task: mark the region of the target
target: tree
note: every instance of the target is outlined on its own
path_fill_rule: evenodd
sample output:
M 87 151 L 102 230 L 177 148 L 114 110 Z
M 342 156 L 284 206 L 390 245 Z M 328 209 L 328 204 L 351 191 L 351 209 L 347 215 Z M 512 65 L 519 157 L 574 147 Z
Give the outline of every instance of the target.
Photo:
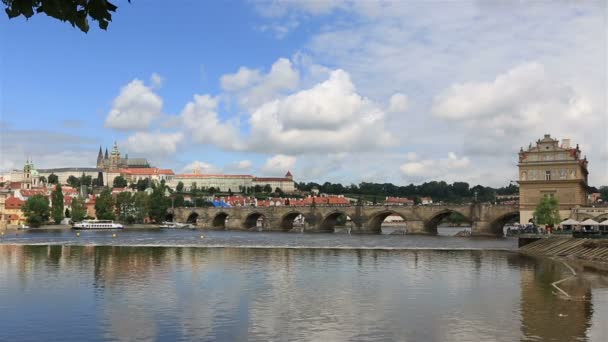
M 5 11 L 10 19 L 23 15 L 27 19 L 38 13 L 44 13 L 49 16 L 64 22 L 68 22 L 74 27 L 78 27 L 81 31 L 85 33 L 89 31 L 89 17 L 94 21 L 98 22 L 99 28 L 106 30 L 112 18 L 111 12 L 115 12 L 118 7 L 106 0 L 6 0 L 1 0 L 6 7 Z
M 130 192 L 120 192 L 116 198 L 115 205 L 118 218 L 121 222 L 131 222 L 134 221 L 130 218 L 134 209 L 134 202 L 132 196 Z
M 39 182 L 43 184 L 46 184 L 48 182 L 45 176 L 40 176 L 39 178 Z
M 280 187 L 277 187 L 275 190 L 275 194 L 280 197 L 281 197 L 285 194 L 284 193 Z
M 38 227 L 48 221 L 50 214 L 50 210 L 49 203 L 48 199 L 44 196 L 40 194 L 36 194 L 28 199 L 24 205 L 23 204 L 22 210 L 26 218 L 27 224 L 33 227 Z
M 179 181 L 176 187 L 176 191 L 181 193 L 182 192 L 184 187 L 184 183 L 181 181 Z
M 52 193 L 51 197 L 52 209 L 51 213 L 52 217 L 56 224 L 59 224 L 64 217 L 64 200 L 61 185 L 57 184 L 54 191 Z
M 145 218 L 148 216 L 149 196 L 144 192 L 138 192 L 133 195 L 133 204 L 134 202 L 133 214 L 134 222 L 139 223 L 143 223 Z
M 176 195 L 173 200 L 173 206 L 177 208 L 182 207 L 184 207 L 184 201 L 185 203 L 184 196 L 180 195 Z
M 83 172 L 79 180 L 80 181 L 80 185 L 91 186 L 92 182 L 92 177 L 90 176 L 86 176 Z
M 228 189 L 228 194 L 229 196 L 233 196 L 233 194 L 231 188 Z
M 211 195 L 212 195 L 216 193 L 216 189 L 214 187 L 210 187 L 209 190 L 208 190 Z
M 100 195 L 97 199 L 95 203 L 95 207 L 96 213 L 97 218 L 103 220 L 112 220 L 115 218 L 114 209 L 114 200 L 112 197 L 110 190 L 107 188 L 102 191 Z
M 113 179 L 113 188 L 123 188 L 127 187 L 127 181 L 123 176 L 119 176 Z
M 149 179 L 145 178 L 143 179 L 139 179 L 137 182 L 137 190 L 139 191 L 143 191 L 147 189 L 150 185 Z
M 102 187 L 104 186 L 103 173 L 104 172 L 98 172 L 97 180 L 96 185 L 100 187 Z
M 72 206 L 71 204 L 72 210 L 71 217 L 73 222 L 79 222 L 83 220 L 86 216 L 86 210 L 84 200 L 79 198 L 74 198 L 72 201 Z
M 192 182 L 190 189 L 190 192 L 194 195 L 196 195 L 197 191 L 197 184 L 196 182 Z
M 272 186 L 271 188 L 270 184 L 266 184 L 263 189 L 263 192 L 267 193 L 271 193 L 272 191 Z
M 70 175 L 67 179 L 67 184 L 71 186 L 71 187 L 78 188 L 80 187 L 80 179 L 72 175 Z
M 151 219 L 156 222 L 162 222 L 165 218 L 167 211 L 171 204 L 169 199 L 164 195 L 164 186 L 161 185 L 155 188 L 149 198 L 148 212 Z
M 71 216 L 70 210 L 67 208 L 66 207 L 64 214 L 64 215 L 66 218 L 70 218 Z
M 608 202 L 608 186 L 601 186 L 599 190 L 600 196 L 603 202 Z
M 556 198 L 551 196 L 546 196 L 541 199 L 534 212 L 535 223 L 540 224 L 544 224 L 548 226 L 552 227 L 557 224 L 561 221 L 559 213 L 559 204 Z
M 52 173 L 51 173 L 48 178 L 48 183 L 51 184 L 57 184 L 59 183 L 58 178 L 58 176 Z

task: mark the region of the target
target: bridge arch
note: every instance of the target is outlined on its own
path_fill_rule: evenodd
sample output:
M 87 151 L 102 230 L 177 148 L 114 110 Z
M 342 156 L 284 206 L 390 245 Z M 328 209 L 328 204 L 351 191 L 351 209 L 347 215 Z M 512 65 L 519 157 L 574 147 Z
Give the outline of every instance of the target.
M 328 214 L 323 218 L 319 227 L 320 232 L 321 231 L 328 232 L 334 232 L 335 227 L 340 223 L 339 221 L 343 215 L 346 218 L 350 217 L 346 213 L 342 211 L 337 210 Z
M 370 232 L 378 234 L 382 233 L 382 225 L 386 218 L 393 215 L 396 216 L 400 216 L 407 224 L 408 218 L 403 215 L 397 211 L 391 210 L 384 210 L 379 212 L 373 213 L 369 219 L 367 225 Z
M 425 224 L 425 230 L 430 233 L 436 235 L 438 226 L 441 222 L 450 217 L 454 213 L 463 217 L 464 222 L 471 224 L 472 220 L 468 216 L 464 214 L 459 211 L 450 209 L 445 209 L 433 215 Z
M 495 219 L 490 223 L 490 229 L 489 233 L 494 234 L 498 236 L 504 236 L 504 226 L 509 223 L 519 222 L 520 216 L 519 211 L 512 211 L 502 215 Z
M 265 220 L 266 216 L 260 212 L 254 212 L 249 214 L 248 214 L 244 221 L 243 222 L 243 228 L 248 229 L 252 229 L 258 227 L 258 222 L 260 219 Z
M 186 222 L 189 223 L 194 224 L 196 223 L 199 216 L 199 214 L 195 212 L 191 212 L 188 216 Z
M 280 230 L 283 231 L 290 231 L 295 228 L 294 227 L 294 221 L 297 217 L 301 216 L 303 217 L 304 216 L 302 212 L 296 211 L 292 211 L 282 216 L 280 222 Z
M 598 222 L 602 222 L 606 220 L 608 220 L 608 213 L 604 213 L 600 215 L 598 215 L 598 216 L 593 219 Z
M 212 228 L 215 229 L 225 230 L 226 228 L 226 221 L 229 217 L 228 213 L 222 212 L 218 212 L 214 217 L 212 221 Z

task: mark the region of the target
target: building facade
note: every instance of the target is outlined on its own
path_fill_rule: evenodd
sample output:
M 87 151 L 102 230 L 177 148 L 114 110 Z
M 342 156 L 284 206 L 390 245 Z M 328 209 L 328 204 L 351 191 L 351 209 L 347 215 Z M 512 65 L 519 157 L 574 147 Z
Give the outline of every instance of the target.
M 127 153 L 124 158 L 122 158 L 116 142 L 115 142 L 111 153 L 108 155 L 108 149 L 105 150 L 105 156 L 102 152 L 101 146 L 100 146 L 97 158 L 97 162 L 96 167 L 105 171 L 116 170 L 126 168 L 148 168 L 151 166 L 145 158 L 131 158 L 130 160 Z
M 520 223 L 527 223 L 532 220 L 535 208 L 543 197 L 555 197 L 559 203 L 560 217 L 565 218 L 570 216 L 572 208 L 587 205 L 588 174 L 586 157 L 581 157 L 581 152 L 578 146 L 571 148 L 569 139 L 564 139 L 560 145 L 559 141 L 546 134 L 543 139 L 539 139 L 534 147 L 531 143 L 527 150 L 520 149 L 518 166 L 519 170 L 519 179 L 520 193 L 519 197 L 520 215 Z
M 279 187 L 283 192 L 290 193 L 295 191 L 295 185 L 292 174 L 288 171 L 285 177 L 255 177 L 251 175 L 210 174 L 203 174 L 194 169 L 193 173 L 185 174 L 176 174 L 167 184 L 174 190 L 181 181 L 184 185 L 184 191 L 189 191 L 194 187 L 199 189 L 206 188 L 204 189 L 214 188 L 221 192 L 241 192 L 246 188 L 252 188 L 258 185 L 264 187 L 269 184 L 273 191 Z

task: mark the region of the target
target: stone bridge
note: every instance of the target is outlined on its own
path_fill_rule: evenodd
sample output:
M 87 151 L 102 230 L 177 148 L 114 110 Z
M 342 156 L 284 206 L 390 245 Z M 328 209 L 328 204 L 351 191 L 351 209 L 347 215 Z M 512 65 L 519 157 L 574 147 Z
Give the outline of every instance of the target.
M 342 215 L 346 215 L 351 220 L 347 225 L 351 233 L 367 234 L 380 233 L 383 221 L 390 215 L 399 215 L 405 220 L 406 234 L 437 234 L 437 227 L 439 223 L 453 212 L 461 213 L 471 224 L 473 235 L 502 235 L 503 227 L 506 223 L 516 221 L 519 217 L 519 210 L 517 206 L 481 204 L 465 205 L 380 206 L 317 206 L 295 207 L 290 206 L 260 207 L 206 208 L 170 208 L 168 216 L 178 222 L 185 222 L 196 223 L 198 228 L 221 230 L 252 230 L 275 231 L 334 232 L 338 218 Z M 304 217 L 303 223 L 299 224 L 293 221 L 298 217 Z

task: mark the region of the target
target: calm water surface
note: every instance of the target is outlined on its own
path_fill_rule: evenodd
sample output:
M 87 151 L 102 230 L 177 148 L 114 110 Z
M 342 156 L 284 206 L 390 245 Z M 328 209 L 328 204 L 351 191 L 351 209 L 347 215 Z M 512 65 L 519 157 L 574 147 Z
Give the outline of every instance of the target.
M 0 243 L 0 341 L 130 341 L 134 340 L 273 341 L 303 340 L 314 341 L 606 341 L 608 337 L 608 281 L 605 275 L 585 272 L 561 286 L 576 299 L 567 301 L 555 295 L 550 283 L 571 274 L 566 267 L 553 261 L 523 257 L 510 251 L 516 243 L 508 239 L 467 239 L 448 237 L 377 236 L 339 236 L 324 234 L 278 234 L 207 232 L 202 240 L 198 231 L 122 231 L 113 239 L 110 232 L 83 232 L 79 238 L 71 231 L 32 231 L 3 237 Z M 376 244 L 384 250 L 366 249 Z M 461 250 L 448 250 L 452 245 Z M 489 251 L 483 248 L 504 249 Z

